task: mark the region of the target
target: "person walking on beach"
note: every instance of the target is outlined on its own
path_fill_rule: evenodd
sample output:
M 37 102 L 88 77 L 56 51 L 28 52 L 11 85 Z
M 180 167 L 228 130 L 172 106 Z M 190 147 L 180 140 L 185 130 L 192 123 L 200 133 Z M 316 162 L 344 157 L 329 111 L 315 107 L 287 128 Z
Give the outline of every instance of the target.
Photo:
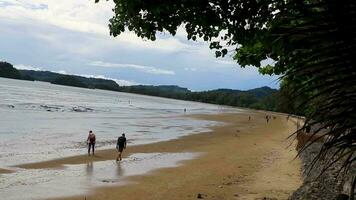
M 90 157 L 90 149 L 92 149 L 92 155 L 94 155 L 95 145 L 96 137 L 94 133 L 93 134 L 92 130 L 90 130 L 89 133 L 87 140 L 88 146 L 88 154 Z
M 117 161 L 121 161 L 122 159 L 122 153 L 124 148 L 125 150 L 126 146 L 126 138 L 124 133 L 123 132 L 122 136 L 118 137 L 116 148 L 118 150 L 118 154 L 116 160 Z

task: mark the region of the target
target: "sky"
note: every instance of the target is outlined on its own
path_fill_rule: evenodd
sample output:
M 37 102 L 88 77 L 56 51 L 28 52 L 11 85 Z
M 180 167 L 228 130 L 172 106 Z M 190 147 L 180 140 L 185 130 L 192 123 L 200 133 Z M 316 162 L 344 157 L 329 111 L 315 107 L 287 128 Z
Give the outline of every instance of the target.
M 137 84 L 158 85 L 178 85 L 195 91 L 225 88 L 245 90 L 265 86 L 278 88 L 277 76 L 260 75 L 254 66 L 243 68 L 233 61 L 230 54 L 221 59 L 214 58 L 215 52 L 209 49 L 208 43 L 201 41 L 196 42 L 187 40 L 184 28 L 180 27 L 176 36 L 172 36 L 167 33 L 159 33 L 156 42 L 148 41 L 138 37 L 133 32 L 126 32 L 117 37 L 109 36 L 108 22 L 113 14 L 112 9 L 115 4 L 111 1 L 101 1 L 97 4 L 92 0 L 0 0 L 0 60 L 9 62 L 19 69 L 45 70 L 68 74 L 74 74 L 89 77 L 105 78 L 114 80 L 120 85 L 133 85 Z

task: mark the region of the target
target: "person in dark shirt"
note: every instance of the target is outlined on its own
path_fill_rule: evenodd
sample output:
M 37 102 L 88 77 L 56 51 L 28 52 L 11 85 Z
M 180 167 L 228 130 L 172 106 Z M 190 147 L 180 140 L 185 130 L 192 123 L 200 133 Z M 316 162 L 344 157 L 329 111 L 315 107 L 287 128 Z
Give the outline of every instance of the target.
M 90 149 L 92 149 L 92 155 L 94 155 L 95 145 L 96 137 L 94 133 L 90 130 L 89 133 L 87 140 L 88 146 L 88 154 L 90 157 Z
M 126 138 L 124 133 L 123 132 L 122 136 L 118 137 L 116 148 L 118 151 L 118 157 L 117 155 L 116 161 L 121 161 L 122 159 L 122 155 L 123 149 L 127 148 L 126 147 Z

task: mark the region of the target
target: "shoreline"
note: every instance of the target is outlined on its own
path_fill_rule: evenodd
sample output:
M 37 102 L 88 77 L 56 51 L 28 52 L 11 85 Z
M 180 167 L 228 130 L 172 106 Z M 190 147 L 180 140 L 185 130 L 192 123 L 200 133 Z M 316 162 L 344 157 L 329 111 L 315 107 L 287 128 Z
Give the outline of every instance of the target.
M 285 117 L 281 115 L 273 114 L 278 119 L 273 119 L 267 124 L 265 118 L 266 113 L 255 112 L 251 113 L 224 113 L 187 116 L 195 118 L 221 122 L 226 124 L 210 127 L 211 131 L 184 136 L 173 140 L 134 146 L 129 146 L 124 152 L 124 159 L 135 153 L 176 153 L 184 152 L 203 153 L 192 160 L 181 161 L 179 167 L 158 169 L 144 175 L 128 177 L 128 184 L 117 186 L 101 186 L 92 189 L 90 193 L 80 196 L 56 198 L 55 199 L 75 200 L 84 198 L 97 200 L 104 199 L 111 200 L 124 198 L 135 199 L 196 199 L 199 194 L 205 199 L 251 199 L 268 198 L 287 199 L 301 184 L 301 164 L 299 157 L 295 159 L 296 153 L 294 143 L 287 149 L 289 142 L 285 140 L 296 126 L 291 122 L 286 122 Z M 114 160 L 116 156 L 116 150 L 111 149 L 97 151 L 96 156 L 80 155 L 42 162 L 17 165 L 16 167 L 27 169 L 61 168 L 65 164 L 82 164 L 99 161 Z M 251 121 L 247 120 L 249 115 L 252 117 Z
M 191 152 L 196 142 L 195 139 L 199 138 L 203 135 L 211 133 L 213 131 L 206 131 L 204 132 L 195 133 L 178 137 L 178 138 L 145 144 L 140 144 L 131 146 L 130 147 L 128 143 L 128 148 L 124 150 L 122 158 L 126 158 L 132 154 L 139 153 L 166 153 L 187 152 Z M 109 149 L 105 149 L 97 150 L 94 156 L 88 156 L 87 154 L 83 154 L 71 156 L 43 161 L 30 163 L 26 163 L 17 165 L 9 166 L 12 167 L 26 169 L 40 169 L 61 168 L 65 165 L 85 164 L 89 161 L 92 162 L 112 160 L 115 160 L 117 155 L 117 150 L 113 148 Z M 201 114 L 185 115 L 180 117 L 186 117 L 196 119 L 210 120 L 208 119 L 210 118 L 205 116 L 222 115 L 227 113 L 220 113 L 218 114 Z M 212 129 L 217 126 L 225 126 L 223 125 L 216 125 L 211 127 L 207 127 L 208 129 Z M 193 142 L 185 142 L 189 140 Z M 82 151 L 86 152 L 86 148 Z M 0 170 L 7 170 L 0 168 Z M 216 121 L 219 122 L 224 122 L 222 121 Z
M 224 126 L 224 122 L 219 120 L 215 121 L 206 116 L 220 115 L 229 114 L 236 114 L 243 115 L 244 113 L 230 111 L 230 112 L 207 113 L 201 114 L 187 114 L 175 116 L 168 116 L 162 117 L 162 120 L 169 118 L 190 118 L 196 120 L 205 120 L 218 124 L 202 127 L 207 131 L 197 132 L 191 133 L 171 139 L 151 142 L 152 143 L 136 144 L 131 146 L 128 143 L 129 148 L 124 151 L 123 158 L 130 156 L 127 154 L 140 153 L 145 150 L 148 153 L 160 152 L 165 153 L 177 152 L 177 147 L 169 147 L 161 148 L 161 146 L 167 146 L 167 144 L 179 144 L 181 139 L 190 139 L 191 136 L 204 134 L 211 133 L 211 129 L 216 126 Z M 6 166 L 4 168 L 0 168 L 0 175 L 2 172 L 1 170 L 7 170 L 6 167 L 11 168 L 36 169 L 53 168 L 60 168 L 64 165 L 80 164 L 84 164 L 88 161 L 94 161 L 92 162 L 101 161 L 113 160 L 116 158 L 117 152 L 116 148 L 95 149 L 95 156 L 89 156 L 85 153 L 87 149 L 83 147 L 83 154 L 71 155 L 63 157 L 46 160 L 42 161 L 38 161 L 18 164 Z M 17 171 L 15 169 L 8 171 Z M 196 137 L 192 137 L 193 140 Z
M 15 171 L 11 170 L 0 168 L 0 174 L 5 174 L 14 172 Z

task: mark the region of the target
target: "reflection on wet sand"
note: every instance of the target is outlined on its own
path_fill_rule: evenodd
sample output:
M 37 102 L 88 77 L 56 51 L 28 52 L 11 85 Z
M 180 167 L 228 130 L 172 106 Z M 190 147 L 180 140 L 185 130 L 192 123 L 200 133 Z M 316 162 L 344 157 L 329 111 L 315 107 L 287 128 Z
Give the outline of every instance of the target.
M 93 172 L 93 162 L 92 161 L 88 161 L 86 167 L 86 175 L 88 176 L 92 176 Z
M 121 162 L 117 162 L 117 168 L 116 172 L 117 178 L 119 178 L 125 175 L 124 174 L 125 171 L 121 165 Z
M 84 194 L 98 186 L 106 186 L 111 184 L 120 185 L 128 184 L 127 178 L 131 176 L 142 175 L 156 169 L 162 168 L 173 167 L 177 166 L 180 161 L 193 159 L 200 154 L 193 153 L 137 153 L 119 162 L 115 162 L 114 160 L 93 162 L 89 160 L 86 164 L 72 165 L 65 165 L 65 168 L 55 169 L 33 169 L 21 170 L 8 174 L 1 174 L 0 189 L 0 197 L 8 197 L 7 200 L 19 200 L 44 199 L 60 197 L 64 194 L 67 196 L 79 195 Z M 31 188 L 31 192 L 27 191 Z

